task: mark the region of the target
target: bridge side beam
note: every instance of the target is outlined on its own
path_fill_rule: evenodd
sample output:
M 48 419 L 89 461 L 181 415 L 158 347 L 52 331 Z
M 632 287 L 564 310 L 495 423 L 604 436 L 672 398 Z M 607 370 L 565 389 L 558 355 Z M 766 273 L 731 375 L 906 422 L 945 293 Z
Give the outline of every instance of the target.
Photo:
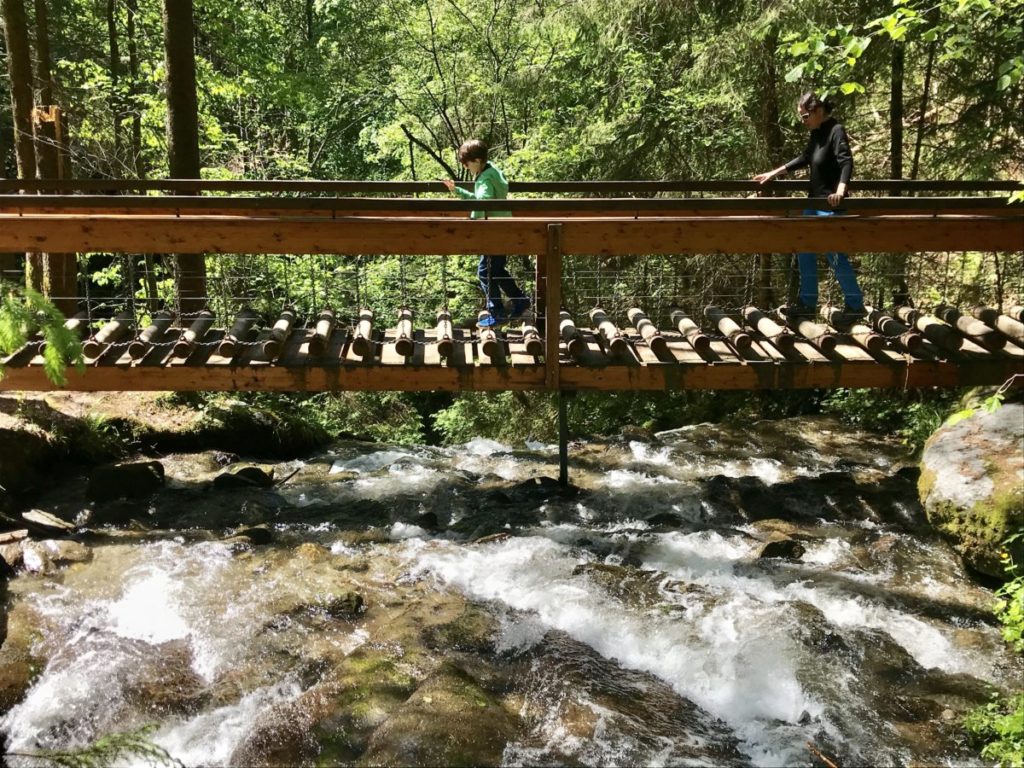
M 176 253 L 434 254 L 543 253 L 547 251 L 547 225 L 561 223 L 563 255 L 593 255 L 792 252 L 837 250 L 846 252 L 1017 251 L 1024 249 L 1024 216 L 862 216 L 771 218 L 743 217 L 687 218 L 611 218 L 458 220 L 429 218 L 404 218 L 398 227 L 388 218 L 277 218 L 60 215 L 19 216 L 0 214 L 0 252 L 81 252 L 86 251 Z

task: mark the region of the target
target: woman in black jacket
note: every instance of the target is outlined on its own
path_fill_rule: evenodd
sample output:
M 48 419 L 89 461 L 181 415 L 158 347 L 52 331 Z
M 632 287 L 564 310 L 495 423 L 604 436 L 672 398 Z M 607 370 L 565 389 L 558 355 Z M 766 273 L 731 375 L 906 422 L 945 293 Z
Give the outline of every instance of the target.
M 802 122 L 811 132 L 809 141 L 803 153 L 776 169 L 755 176 L 754 180 L 763 183 L 786 173 L 806 166 L 810 166 L 810 198 L 826 198 L 831 209 L 825 210 L 810 208 L 804 211 L 805 215 L 829 216 L 842 212 L 838 207 L 844 199 L 853 169 L 852 154 L 845 128 L 830 115 L 834 107 L 830 101 L 821 99 L 812 91 L 802 95 L 798 103 L 798 113 Z M 815 316 L 817 309 L 818 288 L 817 277 L 817 253 L 799 253 L 798 258 L 800 281 L 797 305 L 782 308 L 781 312 L 788 318 Z M 834 272 L 845 297 L 844 320 L 852 320 L 863 316 L 865 311 L 863 296 L 852 267 L 846 255 L 842 253 L 830 252 L 825 255 Z

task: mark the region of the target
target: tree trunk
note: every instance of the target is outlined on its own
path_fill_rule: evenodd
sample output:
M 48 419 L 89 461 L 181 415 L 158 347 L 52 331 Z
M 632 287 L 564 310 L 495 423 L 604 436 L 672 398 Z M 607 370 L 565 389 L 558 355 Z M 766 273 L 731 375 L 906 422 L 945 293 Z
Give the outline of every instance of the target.
M 64 134 L 61 123 L 62 112 L 55 104 L 50 52 L 47 10 L 45 0 L 35 0 L 36 44 L 36 77 L 42 104 L 34 113 L 39 177 L 46 179 L 58 179 L 64 176 L 62 169 L 62 142 Z M 43 292 L 66 317 L 71 317 L 78 310 L 77 291 L 77 259 L 75 253 L 51 253 L 29 256 L 29 262 L 31 273 L 41 269 L 41 287 Z
M 23 0 L 0 0 L 2 8 L 11 92 L 15 152 L 19 179 L 27 180 L 36 178 L 36 162 L 32 122 L 33 103 L 31 58 L 25 10 Z M 34 256 L 26 256 L 26 284 L 37 290 L 41 289 L 42 269 L 33 268 Z M 6 264 L 2 265 L 5 269 L 11 266 L 9 257 Z
M 170 178 L 187 179 L 199 179 L 200 167 L 194 41 L 193 0 L 162 0 L 164 34 L 168 105 L 167 134 Z M 205 306 L 206 280 L 204 255 L 200 254 L 177 254 L 177 291 L 181 316 L 199 313 Z
M 142 158 L 141 133 L 141 114 L 138 102 L 139 86 L 139 67 L 138 44 L 136 37 L 136 23 L 138 11 L 138 0 L 126 0 L 127 16 L 126 34 L 128 50 L 129 84 L 129 101 L 131 117 L 131 166 L 137 179 L 144 178 L 146 174 Z
M 891 68 L 890 121 L 891 138 L 890 147 L 891 179 L 903 179 L 903 131 L 904 115 L 903 96 L 904 74 L 905 44 L 901 41 L 893 41 Z
M 780 123 L 780 111 L 777 86 L 778 76 L 775 64 L 775 55 L 779 42 L 778 26 L 772 25 L 762 44 L 759 59 L 760 69 L 760 89 L 761 95 L 758 128 L 765 145 L 767 156 L 767 165 L 776 166 L 785 151 L 785 142 Z M 772 277 L 774 270 L 774 256 L 770 253 L 760 253 L 758 257 L 758 304 L 765 308 L 775 303 L 775 292 L 772 285 Z
M 905 60 L 905 43 L 901 41 L 893 41 L 891 65 L 890 119 L 890 157 L 891 179 L 903 179 L 903 140 L 904 106 L 903 95 Z M 890 258 L 891 281 L 894 305 L 906 304 L 909 300 L 906 276 L 908 256 L 904 253 L 893 253 Z
M 937 40 L 933 40 L 929 43 L 926 67 L 918 117 L 914 151 L 910 179 L 918 179 L 921 151 L 925 134 L 926 120 L 930 96 L 931 85 Z
M 118 165 L 122 154 L 122 136 L 121 121 L 123 116 L 122 101 L 119 91 L 120 85 L 120 55 L 117 31 L 117 7 L 116 0 L 107 0 L 106 9 L 109 54 L 110 104 L 113 121 L 113 138 L 114 148 L 111 166 L 112 175 L 116 177 L 122 175 L 119 171 Z
M 0 0 L 2 6 L 12 102 L 12 109 L 15 139 L 15 149 L 19 178 L 32 180 L 36 175 L 36 165 L 31 118 L 33 105 L 31 60 L 26 18 L 23 0 Z

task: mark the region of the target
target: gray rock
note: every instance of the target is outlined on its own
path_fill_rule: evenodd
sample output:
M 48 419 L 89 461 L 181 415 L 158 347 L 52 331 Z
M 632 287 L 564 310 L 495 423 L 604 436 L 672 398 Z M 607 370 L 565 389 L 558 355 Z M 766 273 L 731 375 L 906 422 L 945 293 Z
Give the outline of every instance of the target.
M 132 463 L 109 465 L 96 468 L 89 477 L 87 497 L 95 501 L 104 501 L 122 498 L 137 498 L 149 496 L 163 486 L 165 481 L 163 465 L 158 460 Z
M 944 425 L 929 438 L 922 455 L 918 488 L 929 522 L 951 541 L 968 566 L 979 573 L 998 578 L 1005 577 L 1004 562 L 1001 558 L 1002 543 L 1024 519 L 1024 403 L 1010 403 L 990 413 L 977 412 L 970 416 Z M 1011 548 L 1010 555 L 1017 562 L 1024 560 L 1024 541 L 1018 540 Z

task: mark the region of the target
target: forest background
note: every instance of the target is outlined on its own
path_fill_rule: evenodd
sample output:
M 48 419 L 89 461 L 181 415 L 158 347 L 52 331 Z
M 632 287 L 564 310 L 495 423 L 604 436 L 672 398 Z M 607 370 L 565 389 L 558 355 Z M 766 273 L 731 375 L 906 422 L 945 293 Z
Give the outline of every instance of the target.
M 856 178 L 1024 179 L 1024 30 L 1024 0 L 864 0 L 842 4 L 787 0 L 194 0 L 4 0 L 6 48 L 12 48 L 10 13 L 24 11 L 38 103 L 62 106 L 70 174 L 77 178 L 162 178 L 175 175 L 166 124 L 179 104 L 167 90 L 167 62 L 173 54 L 168 24 L 187 20 L 196 63 L 195 98 L 201 175 L 209 179 L 435 179 L 458 171 L 454 150 L 470 136 L 489 142 L 496 162 L 512 180 L 747 179 L 796 155 L 807 140 L 794 109 L 798 94 L 811 87 L 834 98 L 855 145 Z M 311 420 L 331 434 L 387 441 L 461 441 L 481 433 L 502 439 L 551 438 L 555 426 L 553 400 L 545 394 L 342 393 L 295 397 L 247 396 Z M 677 393 L 584 395 L 571 414 L 575 434 L 608 434 L 628 424 L 654 430 L 707 419 L 763 417 L 831 409 L 866 427 L 901 431 L 917 445 L 951 406 L 955 393 L 829 393 Z M 173 287 L 169 268 L 141 280 L 125 260 L 101 254 L 79 254 L 80 272 L 89 274 L 94 293 L 165 294 Z M 16 78 L 0 78 L 0 176 L 17 173 L 15 112 L 8 108 Z M 379 295 L 406 278 L 401 257 L 377 259 L 351 279 Z M 471 259 L 461 259 L 452 302 L 468 311 L 479 302 Z M 965 285 L 991 283 L 990 263 L 966 253 L 955 270 Z M 271 260 L 258 279 L 277 284 L 267 295 L 285 294 L 287 257 Z M 641 279 L 619 263 L 617 280 Z

